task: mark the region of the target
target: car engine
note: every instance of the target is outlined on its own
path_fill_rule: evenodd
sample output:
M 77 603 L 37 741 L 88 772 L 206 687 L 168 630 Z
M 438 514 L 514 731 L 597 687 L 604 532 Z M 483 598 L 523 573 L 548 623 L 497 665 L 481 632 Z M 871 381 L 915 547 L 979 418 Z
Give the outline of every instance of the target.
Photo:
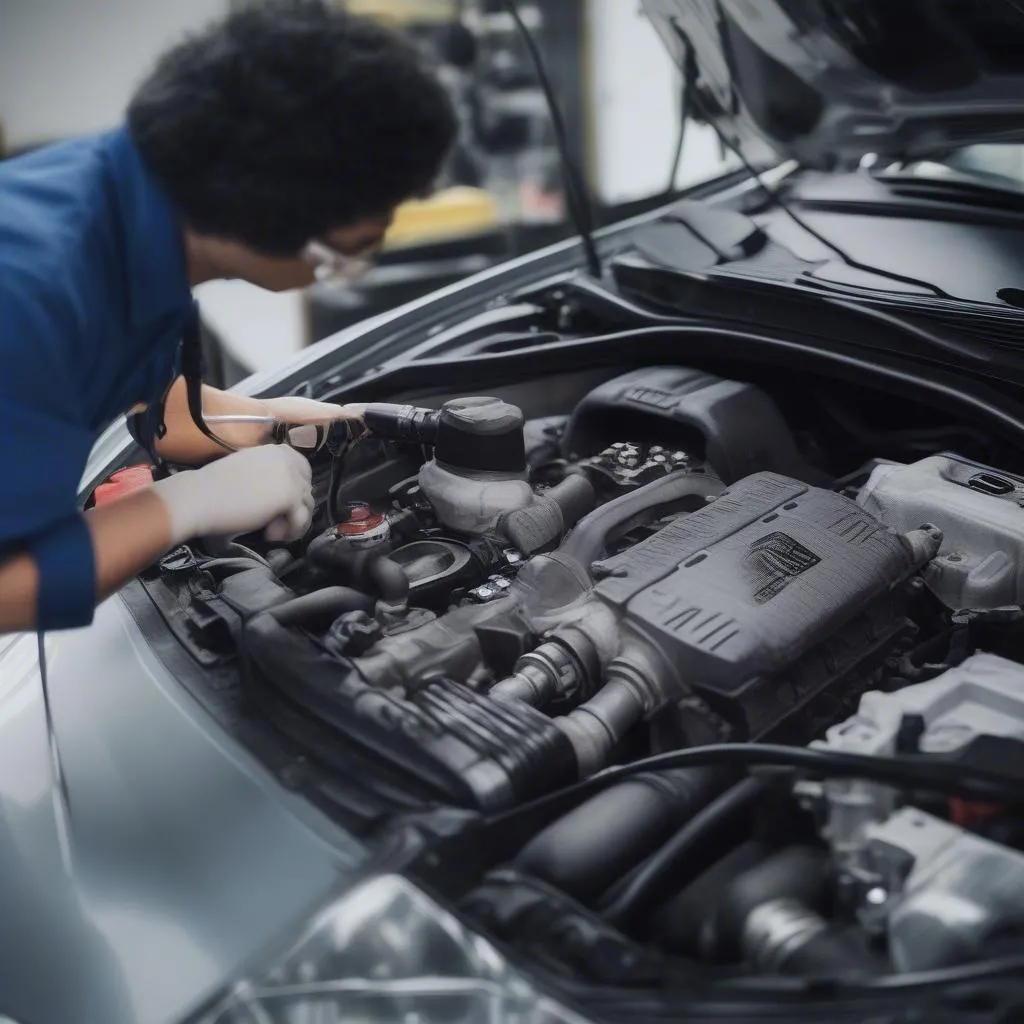
M 320 505 L 310 540 L 272 549 L 252 537 L 218 552 L 198 544 L 165 557 L 146 584 L 173 596 L 175 629 L 210 659 L 237 657 L 247 704 L 317 764 L 357 783 L 336 785 L 345 814 L 371 835 L 446 807 L 461 824 L 445 837 L 462 872 L 435 878 L 456 891 L 464 913 L 511 946 L 569 976 L 668 977 L 683 964 L 729 973 L 874 975 L 931 970 L 997 954 L 1024 940 L 1024 821 L 998 800 L 977 800 L 861 777 L 748 772 L 727 761 L 632 771 L 681 751 L 736 743 L 870 757 L 978 755 L 1024 764 L 1024 672 L 1020 634 L 1024 588 L 1024 480 L 953 453 L 936 452 L 911 463 L 878 458 L 842 480 L 822 469 L 760 386 L 665 365 L 621 374 L 593 389 L 563 416 L 526 420 L 519 407 L 496 397 L 453 398 L 436 406 L 368 405 L 364 427 L 331 441 L 317 471 Z

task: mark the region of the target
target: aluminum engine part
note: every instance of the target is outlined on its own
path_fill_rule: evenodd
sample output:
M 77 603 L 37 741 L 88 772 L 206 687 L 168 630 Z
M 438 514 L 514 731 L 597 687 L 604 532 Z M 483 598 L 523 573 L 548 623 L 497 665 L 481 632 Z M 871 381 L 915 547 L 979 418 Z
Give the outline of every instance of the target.
M 955 752 L 980 734 L 1024 739 L 1024 666 L 991 654 L 976 654 L 935 679 L 891 693 L 872 691 L 862 696 L 857 714 L 828 730 L 825 739 L 811 745 L 844 752 L 883 756 L 895 755 L 904 715 L 920 716 L 925 729 L 917 742 L 922 753 Z M 860 858 L 868 825 L 885 819 L 894 809 L 897 793 L 889 786 L 852 778 L 802 786 L 804 792 L 824 796 L 826 821 L 824 833 L 842 863 Z
M 771 473 L 758 473 L 729 488 L 704 509 L 676 520 L 643 542 L 595 567 L 600 580 L 593 593 L 623 617 L 635 644 L 655 649 L 653 661 L 670 666 L 676 678 L 664 682 L 677 699 L 690 686 L 720 701 L 743 704 L 750 734 L 758 734 L 886 642 L 902 613 L 894 594 L 937 549 L 940 538 L 925 529 L 898 536 L 844 496 Z M 842 644 L 832 643 L 842 633 Z
M 893 813 L 885 822 L 868 827 L 864 866 L 877 875 L 877 885 L 867 889 L 862 915 L 869 926 L 883 925 L 888 935 L 890 959 L 898 972 L 923 971 L 964 964 L 984 952 L 985 942 L 1024 928 L 1024 855 L 916 809 L 906 808 Z
M 924 578 L 936 596 L 952 609 L 987 609 L 1024 604 L 1024 480 L 953 455 L 938 455 L 910 465 L 892 464 L 877 466 L 858 496 L 859 505 L 895 530 L 907 530 L 925 521 L 936 524 L 944 536 L 938 557 L 925 569 Z

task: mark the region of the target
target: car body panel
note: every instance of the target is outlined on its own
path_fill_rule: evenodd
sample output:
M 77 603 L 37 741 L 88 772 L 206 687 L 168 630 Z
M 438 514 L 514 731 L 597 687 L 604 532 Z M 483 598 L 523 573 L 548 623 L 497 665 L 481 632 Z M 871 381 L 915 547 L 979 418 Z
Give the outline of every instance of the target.
M 0 879 L 0 915 L 5 923 L 0 954 L 0 1010 L 18 1020 L 83 1024 L 171 1024 L 338 887 L 363 860 L 363 848 L 298 797 L 287 792 L 206 717 L 141 641 L 121 601 L 113 598 L 99 607 L 92 627 L 51 638 L 47 660 L 54 726 L 67 793 L 66 805 L 60 801 L 48 750 L 44 709 L 36 666 L 15 681 L 9 664 L 0 709 Z
M 673 59 L 684 68 L 691 57 L 699 84 L 698 112 L 711 117 L 726 137 L 743 144 L 749 158 L 762 157 L 759 145 L 813 167 L 849 166 L 868 153 L 907 160 L 977 143 L 1024 140 L 1024 67 L 1018 56 L 1024 37 L 1024 8 L 1015 0 L 983 0 L 979 3 L 939 0 L 641 0 Z

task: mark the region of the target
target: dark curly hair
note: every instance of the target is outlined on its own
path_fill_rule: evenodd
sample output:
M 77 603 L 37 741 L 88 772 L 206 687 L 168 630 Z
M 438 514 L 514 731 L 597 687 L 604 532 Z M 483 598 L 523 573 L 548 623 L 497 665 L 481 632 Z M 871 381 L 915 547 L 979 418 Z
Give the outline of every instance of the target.
M 378 24 L 312 0 L 265 0 L 240 10 L 166 52 L 131 100 L 127 114 L 128 129 L 148 168 L 195 231 L 234 239 L 270 255 L 294 255 L 306 241 L 368 217 L 385 215 L 401 202 L 429 191 L 456 136 L 456 123 L 449 95 L 408 41 Z

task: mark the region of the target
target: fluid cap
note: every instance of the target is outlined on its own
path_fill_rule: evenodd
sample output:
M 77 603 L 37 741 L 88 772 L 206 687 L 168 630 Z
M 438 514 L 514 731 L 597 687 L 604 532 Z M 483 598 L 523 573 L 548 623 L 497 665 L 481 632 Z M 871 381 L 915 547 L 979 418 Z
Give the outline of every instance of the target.
M 336 532 L 339 537 L 347 540 L 352 549 L 362 549 L 379 546 L 390 538 L 390 524 L 386 516 L 369 508 L 368 504 L 361 503 L 351 503 L 347 506 L 348 516 L 336 526 Z
M 522 474 L 526 468 L 525 445 L 523 431 L 524 418 L 521 409 L 494 397 L 470 397 L 449 401 L 442 407 L 439 420 L 435 454 L 438 462 L 456 469 L 515 474 Z

